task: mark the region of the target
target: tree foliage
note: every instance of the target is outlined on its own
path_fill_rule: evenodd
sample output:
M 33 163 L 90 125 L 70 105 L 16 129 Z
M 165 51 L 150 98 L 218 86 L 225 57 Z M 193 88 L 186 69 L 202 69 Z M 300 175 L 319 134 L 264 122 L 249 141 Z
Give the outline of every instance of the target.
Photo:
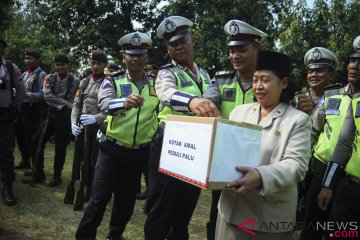
M 340 62 L 340 66 L 338 67 L 336 81 L 347 82 L 346 73 L 347 58 L 352 50 L 352 43 L 355 37 L 360 34 L 360 16 L 357 14 L 360 10 L 360 1 L 332 0 L 333 1 L 315 0 L 313 8 L 308 7 L 305 0 L 301 0 L 295 5 L 290 7 L 289 12 L 280 15 L 279 36 L 279 50 L 291 56 L 294 63 L 294 77 L 299 81 L 300 85 L 306 85 L 306 66 L 304 65 L 303 58 L 305 54 L 310 48 L 318 46 L 327 48 L 333 51 L 337 56 Z
M 306 0 L 298 0 L 295 5 L 294 0 L 263 0 L 259 1 L 245 0 L 214 0 L 206 1 L 184 0 L 171 0 L 167 1 L 155 0 L 130 0 L 126 1 L 118 0 L 84 0 L 80 1 L 62 0 L 41 0 L 29 1 L 3 0 L 0 11 L 3 17 L 0 22 L 0 32 L 6 30 L 4 34 L 9 43 L 8 56 L 21 67 L 24 47 L 34 47 L 40 49 L 43 54 L 43 64 L 46 71 L 51 71 L 53 54 L 57 52 L 67 53 L 71 57 L 73 64 L 73 70 L 79 68 L 80 61 L 86 60 L 90 49 L 97 48 L 103 49 L 109 54 L 113 56 L 117 63 L 121 63 L 117 41 L 124 35 L 135 30 L 149 33 L 153 40 L 153 47 L 150 51 L 150 61 L 158 65 L 163 65 L 169 61 L 163 41 L 156 37 L 156 28 L 164 18 L 171 15 L 180 15 L 188 18 L 194 22 L 193 32 L 196 38 L 195 57 L 196 62 L 209 70 L 212 75 L 216 70 L 231 69 L 228 59 L 228 48 L 226 44 L 226 36 L 223 27 L 228 20 L 236 18 L 244 21 L 267 33 L 268 37 L 263 40 L 263 48 L 269 50 L 277 50 L 287 54 L 292 58 L 294 65 L 293 75 L 299 81 L 300 85 L 304 85 L 306 81 L 306 67 L 303 62 L 303 56 L 311 47 L 320 46 L 328 48 L 335 52 L 342 64 L 337 73 L 337 80 L 346 80 L 346 60 L 352 50 L 352 42 L 355 37 L 360 34 L 360 2 L 355 0 L 316 0 L 311 8 L 306 4 Z
M 1 0 L 0 9 L 0 34 L 2 33 L 9 28 L 10 24 L 13 19 L 12 17 L 15 11 L 20 5 L 20 4 L 18 1 L 14 0 Z

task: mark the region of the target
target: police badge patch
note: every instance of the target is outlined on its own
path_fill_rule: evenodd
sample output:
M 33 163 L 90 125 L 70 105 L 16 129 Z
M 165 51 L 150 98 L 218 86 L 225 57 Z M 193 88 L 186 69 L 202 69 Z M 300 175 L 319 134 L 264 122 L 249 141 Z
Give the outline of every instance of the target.
M 130 41 L 130 43 L 134 46 L 140 46 L 142 44 L 142 40 L 140 36 L 138 34 L 134 34 Z
M 132 89 L 130 84 L 127 84 L 119 86 L 121 87 L 121 96 L 125 96 L 126 97 L 132 93 Z
M 236 35 L 240 33 L 240 31 L 239 27 L 236 23 L 235 21 L 232 21 L 229 27 L 229 33 L 232 35 Z
M 360 102 L 357 102 L 355 115 L 356 119 L 358 117 L 360 117 Z
M 235 102 L 236 96 L 236 89 L 234 88 L 224 88 L 223 92 L 223 96 L 222 100 L 225 101 Z
M 340 108 L 341 99 L 333 98 L 329 98 L 326 108 L 325 114 L 328 115 L 339 115 L 340 113 L 339 106 Z
M 316 48 L 312 53 L 312 57 L 314 60 L 318 60 L 322 59 L 322 55 L 319 49 Z
M 176 24 L 170 20 L 166 20 L 165 25 L 165 30 L 167 33 L 172 32 L 176 30 Z

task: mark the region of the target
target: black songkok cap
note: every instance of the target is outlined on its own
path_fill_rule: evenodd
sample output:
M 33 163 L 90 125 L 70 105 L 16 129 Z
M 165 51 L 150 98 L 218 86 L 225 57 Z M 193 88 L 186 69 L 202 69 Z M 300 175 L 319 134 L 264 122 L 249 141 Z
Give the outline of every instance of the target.
M 32 49 L 28 48 L 29 49 L 25 49 L 25 55 L 28 55 L 36 58 L 40 58 L 41 57 L 41 53 L 37 50 L 36 49 Z
M 99 50 L 93 50 L 90 55 L 90 59 L 92 60 L 99 61 L 106 63 L 107 63 L 108 59 L 107 60 L 107 56 L 103 51 Z
M 280 77 L 289 77 L 290 75 L 290 58 L 286 55 L 281 53 L 269 51 L 259 51 L 258 55 L 257 60 L 256 70 L 267 70 L 274 71 Z
M 58 54 L 53 57 L 53 61 L 54 63 L 57 62 L 69 63 L 69 59 L 66 55 L 62 54 Z

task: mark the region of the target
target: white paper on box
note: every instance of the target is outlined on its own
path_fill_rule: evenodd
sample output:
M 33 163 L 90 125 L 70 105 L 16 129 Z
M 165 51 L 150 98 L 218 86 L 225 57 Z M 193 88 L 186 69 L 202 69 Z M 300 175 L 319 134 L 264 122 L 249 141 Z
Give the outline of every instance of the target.
M 222 119 L 180 116 L 168 115 L 167 122 L 165 128 L 159 170 L 164 173 L 195 185 L 205 189 L 224 189 L 227 183 L 241 177 L 241 174 L 235 170 L 235 166 L 244 166 L 255 167 L 259 164 L 262 129 L 260 126 L 244 123 L 240 123 Z
M 262 132 L 257 129 L 236 126 L 219 121 L 217 121 L 216 136 L 214 144 L 211 167 L 209 177 L 209 181 L 214 182 L 230 182 L 240 177 L 243 175 L 235 170 L 235 166 L 241 166 L 254 167 L 258 166 L 260 155 L 261 136 Z
M 200 185 L 206 185 L 208 164 L 209 160 L 209 153 L 211 148 L 211 144 L 213 128 L 212 124 L 195 123 L 172 121 L 167 121 L 164 134 L 162 151 L 161 154 L 160 168 L 164 169 L 175 177 L 177 172 L 182 174 L 178 176 L 185 180 L 196 183 Z

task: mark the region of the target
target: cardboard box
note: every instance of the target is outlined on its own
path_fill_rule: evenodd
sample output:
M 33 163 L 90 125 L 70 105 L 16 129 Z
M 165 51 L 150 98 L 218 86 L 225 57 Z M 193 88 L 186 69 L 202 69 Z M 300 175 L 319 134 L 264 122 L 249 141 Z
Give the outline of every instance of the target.
M 258 166 L 260 157 L 261 135 L 262 128 L 260 126 L 220 119 L 212 118 L 182 116 L 168 115 L 165 127 L 159 170 L 159 171 L 205 189 L 224 189 L 226 184 L 240 177 L 242 174 L 235 170 L 235 166 L 245 166 L 254 167 Z

